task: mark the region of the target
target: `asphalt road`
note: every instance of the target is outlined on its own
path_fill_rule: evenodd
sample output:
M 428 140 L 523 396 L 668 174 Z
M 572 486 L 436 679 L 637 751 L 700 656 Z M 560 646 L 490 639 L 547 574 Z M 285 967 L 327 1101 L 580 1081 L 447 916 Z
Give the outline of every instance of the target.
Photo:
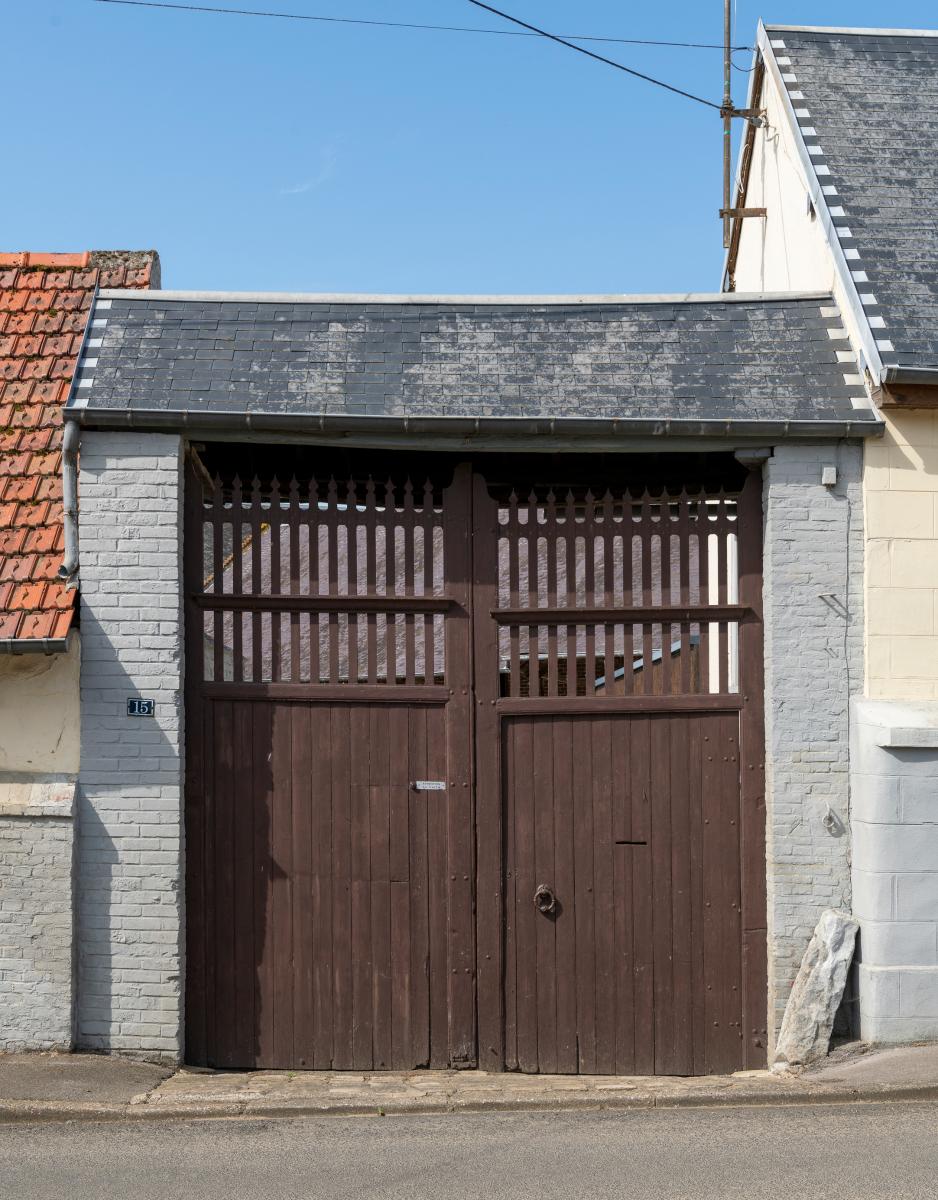
M 552 1200 L 556 1198 L 675 1198 L 857 1200 L 934 1198 L 938 1189 L 938 1103 L 639 1111 L 600 1113 L 505 1114 L 112 1124 L 0 1126 L 0 1195 L 21 1200 L 82 1200 L 251 1197 L 259 1200 L 393 1198 Z

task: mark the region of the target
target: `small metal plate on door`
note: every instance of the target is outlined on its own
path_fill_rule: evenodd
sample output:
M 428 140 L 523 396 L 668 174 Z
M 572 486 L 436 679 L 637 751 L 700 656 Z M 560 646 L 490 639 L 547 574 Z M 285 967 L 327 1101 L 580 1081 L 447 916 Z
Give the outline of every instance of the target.
M 442 791 L 446 790 L 446 785 L 445 781 L 437 780 L 415 780 L 413 786 L 416 791 Z

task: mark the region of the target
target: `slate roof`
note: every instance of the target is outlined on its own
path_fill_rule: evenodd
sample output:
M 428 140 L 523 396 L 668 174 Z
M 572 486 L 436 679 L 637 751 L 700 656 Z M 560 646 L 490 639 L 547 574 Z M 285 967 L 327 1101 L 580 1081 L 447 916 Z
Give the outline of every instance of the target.
M 154 252 L 91 252 L 71 254 L 0 253 L 0 641 L 61 640 L 67 636 L 73 619 L 76 591 L 66 591 L 56 577 L 63 551 L 61 460 L 62 409 L 69 392 L 95 287 L 145 288 L 160 281 L 158 259 Z
M 938 126 L 938 32 L 806 30 L 769 25 L 766 34 L 794 108 L 801 134 L 815 167 L 884 364 L 897 367 L 938 368 Z
M 127 414 L 139 423 L 182 421 L 181 414 L 237 424 L 247 415 L 272 414 L 296 423 L 325 415 L 350 422 L 364 418 L 447 418 L 648 422 L 850 423 L 862 431 L 876 422 L 854 364 L 845 363 L 842 320 L 829 296 L 742 296 L 522 300 L 236 296 L 228 298 L 102 291 L 95 309 L 87 360 L 77 381 L 73 401 L 84 424 L 125 424 Z

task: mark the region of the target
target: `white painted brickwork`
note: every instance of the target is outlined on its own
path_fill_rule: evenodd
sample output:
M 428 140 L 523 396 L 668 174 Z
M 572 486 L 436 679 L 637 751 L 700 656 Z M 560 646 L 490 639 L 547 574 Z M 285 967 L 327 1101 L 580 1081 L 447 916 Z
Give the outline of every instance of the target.
M 855 914 L 860 921 L 860 1029 L 862 1038 L 880 1043 L 938 1039 L 938 702 L 859 700 L 854 702 L 853 741 L 853 885 Z
M 827 907 L 851 909 L 849 846 L 849 694 L 861 691 L 863 683 L 863 541 L 860 448 L 845 443 L 777 446 L 765 469 L 765 550 L 764 575 L 766 656 L 767 852 L 770 1042 L 774 1042 L 794 979 L 820 913 Z M 836 465 L 839 479 L 833 488 L 821 486 L 822 468 Z M 830 833 L 823 823 L 829 805 L 836 825 Z
M 61 816 L 0 815 L 0 1051 L 70 1049 L 72 1041 L 72 902 L 73 824 L 69 810 Z
M 82 1048 L 133 1051 L 177 1059 L 182 1049 L 183 892 L 182 875 L 182 462 L 180 438 L 174 435 L 87 432 L 82 435 L 80 467 L 80 531 L 82 659 L 81 688 L 82 716 L 78 862 L 79 965 L 77 1043 Z M 156 718 L 128 718 L 126 701 L 133 696 L 156 700 Z

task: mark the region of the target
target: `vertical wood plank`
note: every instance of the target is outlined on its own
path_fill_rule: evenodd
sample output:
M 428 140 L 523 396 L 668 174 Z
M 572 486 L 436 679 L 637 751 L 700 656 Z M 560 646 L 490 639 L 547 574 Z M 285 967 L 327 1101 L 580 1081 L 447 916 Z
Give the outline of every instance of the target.
M 214 1022 L 221 1051 L 218 1056 L 220 1066 L 233 1065 L 236 1031 L 235 1008 L 236 983 L 235 970 L 235 932 L 233 919 L 235 892 L 234 837 L 234 807 L 233 800 L 236 782 L 234 772 L 234 706 L 229 702 L 220 707 L 215 731 L 216 751 L 215 785 L 213 797 L 213 872 L 215 907 L 214 919 L 215 1003 Z
M 388 860 L 390 899 L 390 999 L 391 1041 L 390 1066 L 397 1070 L 411 1069 L 415 1064 L 412 1058 L 411 999 L 410 854 L 411 836 L 409 804 L 410 786 L 409 764 L 410 734 L 407 708 L 401 706 L 388 706 L 389 853 Z
M 369 775 L 368 786 L 370 825 L 370 881 L 373 1029 L 374 1069 L 390 1069 L 392 1056 L 392 1015 L 390 852 L 390 715 L 388 707 L 375 705 L 368 709 L 369 731 Z
M 216 474 L 212 499 L 212 533 L 213 537 L 212 568 L 213 594 L 222 596 L 225 590 L 224 567 L 224 546 L 223 542 L 224 524 L 223 490 L 221 478 Z M 213 681 L 218 682 L 224 681 L 224 637 L 223 612 L 216 609 L 213 615 Z
M 642 607 L 650 607 L 653 602 L 652 550 L 652 539 L 653 527 L 651 511 L 651 498 L 647 487 L 642 496 L 640 524 L 641 550 Z M 653 650 L 653 630 L 651 622 L 646 620 L 642 626 L 642 692 L 647 696 L 653 695 L 654 687 Z
M 631 907 L 634 985 L 634 1033 L 635 1071 L 639 1074 L 653 1074 L 655 1070 L 655 1013 L 654 940 L 655 927 L 653 863 L 655 828 L 652 807 L 651 774 L 651 717 L 634 718 L 631 725 L 630 758 L 630 790 L 632 798 L 633 837 L 648 841 L 648 846 L 635 848 L 644 852 L 633 855 Z
M 557 800 L 552 774 L 553 762 L 552 748 L 553 718 L 534 718 L 531 723 L 533 727 L 533 758 L 530 769 L 533 787 L 530 794 L 531 816 L 533 820 L 534 884 L 529 902 L 533 905 L 534 890 L 542 884 L 556 891 L 554 841 L 554 811 Z M 537 1070 L 552 1074 L 557 1073 L 557 988 L 556 965 L 556 916 L 535 911 L 536 989 Z
M 546 602 L 549 607 L 556 607 L 558 602 L 557 589 L 557 543 L 558 537 L 557 506 L 555 494 L 550 490 L 545 507 L 545 548 Z M 558 629 L 555 622 L 551 622 L 547 628 L 547 695 L 553 697 L 559 696 L 558 669 Z
M 374 1064 L 373 1041 L 374 1023 L 372 925 L 371 918 L 371 840 L 369 790 L 369 714 L 367 706 L 353 703 L 350 707 L 350 846 L 351 860 L 352 1042 L 353 1067 L 358 1070 L 372 1069 Z
M 243 595 L 243 497 L 240 477 L 236 474 L 232 483 L 232 595 Z M 243 614 L 235 613 L 233 617 L 233 637 L 232 646 L 233 668 L 233 680 L 240 683 L 244 678 L 243 635 Z
M 328 594 L 334 596 L 339 594 L 338 504 L 337 483 L 332 476 L 328 482 L 325 518 L 328 583 Z M 339 636 L 339 614 L 333 611 L 328 614 L 328 683 L 337 684 L 341 682 Z
M 451 694 L 445 710 L 446 735 L 431 751 L 442 752 L 436 768 L 442 773 L 431 778 L 448 778 L 446 805 L 446 856 L 448 863 L 449 960 L 448 1061 L 468 1066 L 477 1063 L 476 1032 L 476 977 L 474 911 L 475 872 L 474 853 L 474 776 L 472 756 L 473 718 L 471 699 L 471 647 L 472 564 L 470 535 L 472 527 L 472 471 L 469 463 L 456 466 L 451 487 L 444 492 L 444 554 L 453 602 L 445 624 L 446 680 Z
M 578 738 L 573 763 L 575 891 L 575 926 L 577 965 L 576 983 L 579 1069 L 582 1073 L 595 1074 L 597 1070 L 595 935 L 596 916 L 594 890 L 593 786 L 591 740 L 584 736 Z
M 692 1023 L 693 1074 L 706 1074 L 708 1066 L 708 1008 L 705 945 L 706 914 L 704 892 L 704 826 L 702 785 L 703 735 L 700 716 L 696 714 L 688 718 L 688 809 L 690 852 L 690 881 L 692 936 L 692 960 L 691 964 L 693 985 Z
M 579 723 L 574 720 L 555 718 L 552 722 L 554 824 L 553 839 L 555 860 L 554 879 L 560 910 L 555 920 L 556 960 L 555 970 L 557 1043 L 556 1070 L 562 1073 L 576 1073 L 578 1069 L 577 1043 L 575 873 L 574 846 L 574 793 L 573 764 L 576 751 L 576 731 Z
M 674 1012 L 676 1001 L 672 949 L 673 920 L 671 866 L 671 794 L 673 785 L 670 774 L 671 762 L 670 746 L 671 722 L 668 717 L 649 717 L 650 731 L 650 791 L 652 826 L 652 848 L 654 945 L 655 1072 L 661 1074 L 676 1074 Z
M 571 611 L 571 618 L 577 605 L 576 516 L 576 507 L 574 493 L 568 490 L 566 498 L 564 519 L 566 588 L 565 607 Z M 575 697 L 577 689 L 577 629 L 575 620 L 570 620 L 566 626 L 566 642 L 564 650 L 566 675 L 564 694 L 568 697 Z
M 595 996 L 596 1070 L 603 1074 L 614 1074 L 616 1051 L 615 961 L 616 954 L 614 914 L 614 861 L 612 749 L 612 721 L 608 716 L 589 719 L 583 738 L 590 736 L 592 772 L 594 885 L 593 890 L 596 917 L 595 928 Z
M 512 723 L 513 759 L 514 774 L 512 784 L 514 815 L 514 915 L 516 958 L 516 1033 L 519 1070 L 526 1072 L 537 1072 L 539 1066 L 538 1045 L 537 970 L 537 913 L 532 900 L 538 883 L 535 874 L 535 818 L 533 780 L 534 742 L 532 721 L 522 719 Z
M 354 1063 L 352 1031 L 353 1003 L 352 963 L 353 959 L 352 931 L 351 797 L 350 763 L 351 751 L 350 706 L 337 705 L 332 707 L 330 757 L 331 762 L 333 909 L 333 1068 L 339 1070 L 353 1069 Z
M 270 579 L 269 585 L 270 592 L 275 595 L 282 595 L 281 550 L 281 522 L 282 518 L 281 499 L 281 492 L 278 479 L 275 475 L 271 483 L 269 513 Z M 280 681 L 282 677 L 281 633 L 282 627 L 281 614 L 274 612 L 271 616 L 271 654 L 270 677 L 274 681 Z
M 336 931 L 333 906 L 335 897 L 334 858 L 336 845 L 333 810 L 334 799 L 333 708 L 325 706 L 311 707 L 311 737 L 317 768 L 309 784 L 312 798 L 311 826 L 313 839 L 311 850 L 313 865 L 313 940 L 314 955 L 313 978 L 314 1027 L 313 1063 L 317 1070 L 330 1070 L 334 1064 L 334 936 Z M 339 887 L 343 884 L 340 867 Z
M 292 753 L 290 705 L 272 704 L 271 869 L 270 879 L 271 911 L 268 938 L 273 990 L 269 998 L 272 1007 L 273 1065 L 281 1068 L 295 1066 L 294 1049 L 294 1015 L 296 976 L 294 971 L 293 890 L 294 886 L 292 784 Z
M 252 763 L 254 808 L 254 945 L 256 965 L 255 1011 L 255 1067 L 271 1067 L 275 1065 L 273 996 L 275 987 L 272 936 L 272 847 L 271 830 L 272 808 L 272 704 L 268 703 L 252 703 L 253 727 Z
M 505 917 L 503 893 L 505 870 L 503 838 L 505 794 L 501 764 L 502 738 L 495 706 L 500 691 L 498 630 L 489 613 L 499 604 L 498 505 L 489 495 L 484 479 L 476 473 L 473 478 L 472 524 L 473 528 L 472 587 L 474 707 L 474 777 L 476 798 L 475 841 L 476 871 L 476 957 L 475 970 L 478 1016 L 478 1051 L 480 1067 L 497 1072 L 505 1067 L 504 1022 L 503 933 Z M 509 542 L 513 603 L 517 603 L 517 539 Z M 518 678 L 518 647 L 516 638 L 511 647 L 513 680 Z
M 675 1073 L 686 1075 L 693 1074 L 693 1007 L 695 983 L 692 970 L 693 936 L 691 905 L 690 824 L 688 787 L 692 768 L 689 758 L 689 729 L 692 719 L 685 715 L 669 718 L 670 739 L 671 899 L 673 1005 L 673 1043 L 672 1062 Z
M 378 565 L 377 560 L 377 518 L 374 482 L 370 476 L 366 484 L 364 521 L 365 537 L 365 594 L 377 594 Z M 378 659 L 377 614 L 370 611 L 367 615 L 366 652 L 366 671 L 365 676 L 369 684 L 376 684 L 378 680 Z
M 586 500 L 586 519 L 584 523 L 584 538 L 585 554 L 584 575 L 585 607 L 596 607 L 600 602 L 597 597 L 596 570 L 596 545 L 598 537 L 595 515 L 596 511 L 596 504 L 592 494 L 588 492 Z M 585 696 L 595 695 L 596 667 L 595 640 L 595 626 L 591 623 L 585 626 L 584 651 Z M 602 534 L 609 539 L 604 522 Z
M 435 980 L 441 971 L 445 973 L 445 934 L 441 927 L 433 927 L 437 940 L 442 942 L 442 964 L 438 964 L 436 943 L 432 944 L 430 917 L 432 903 L 434 913 L 440 909 L 438 898 L 443 891 L 443 883 L 438 870 L 430 871 L 430 838 L 427 803 L 428 793 L 411 790 L 409 794 L 410 929 L 411 933 L 410 971 L 411 975 L 411 1056 L 414 1067 L 429 1066 L 431 1061 L 431 965 Z M 409 771 L 411 779 L 426 778 L 428 730 L 428 711 L 425 707 L 408 709 L 409 745 Z M 442 909 L 445 917 L 445 899 Z
M 253 787 L 253 769 L 255 704 L 235 703 L 227 707 L 233 720 L 234 772 L 231 794 L 234 806 L 234 853 L 238 875 L 234 898 L 233 915 L 235 934 L 233 947 L 235 990 L 232 1005 L 235 1027 L 232 1061 L 234 1066 L 244 1066 L 254 1062 L 255 1054 L 257 997 L 255 996 L 258 948 L 255 943 L 253 918 L 256 882 L 254 841 L 255 835 L 255 795 Z

